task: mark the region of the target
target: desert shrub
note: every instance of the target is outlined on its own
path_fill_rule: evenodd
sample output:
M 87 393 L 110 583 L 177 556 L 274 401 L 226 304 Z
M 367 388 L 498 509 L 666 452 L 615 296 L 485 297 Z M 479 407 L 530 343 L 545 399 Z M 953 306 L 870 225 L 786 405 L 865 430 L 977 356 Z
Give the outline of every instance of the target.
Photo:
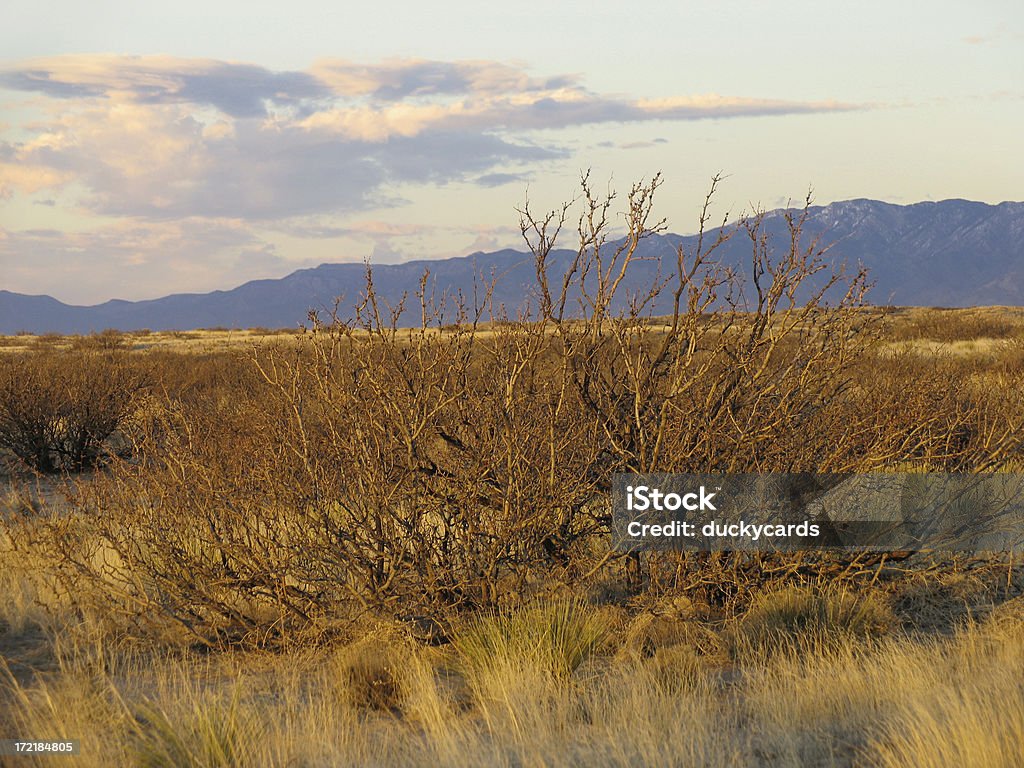
M 552 718 L 561 716 L 572 703 L 572 698 L 586 677 L 572 675 L 604 644 L 609 628 L 606 616 L 579 602 L 564 600 L 553 602 L 541 602 L 512 612 L 480 614 L 456 634 L 454 642 L 463 676 L 476 707 L 490 731 L 514 730 L 522 738 L 528 738 Z
M 509 605 L 553 585 L 611 573 L 631 590 L 705 591 L 708 604 L 744 603 L 765 584 L 794 574 L 835 573 L 838 555 L 805 556 L 686 553 L 617 554 L 608 551 L 608 496 L 614 472 L 867 471 L 904 464 L 956 471 L 999 466 L 1021 445 L 1022 397 L 1006 382 L 995 396 L 956 361 L 892 353 L 878 344 L 879 328 L 861 308 L 866 276 L 830 268 L 819 245 L 803 236 L 806 212 L 790 214 L 780 248 L 766 235 L 763 214 L 747 218 L 737 230 L 709 232 L 696 250 L 668 256 L 645 294 L 619 296 L 620 277 L 634 266 L 638 244 L 662 228 L 649 217 L 658 179 L 632 188 L 625 205 L 626 239 L 609 241 L 612 199 L 597 199 L 584 178 L 577 250 L 557 265 L 553 253 L 570 206 L 541 217 L 524 208 L 520 224 L 537 267 L 533 312 L 513 320 L 490 300 L 492 285 L 481 284 L 475 301 L 432 294 L 426 274 L 417 291 L 392 307 L 378 294 L 368 269 L 363 300 L 350 317 L 313 317 L 295 344 L 259 346 L 248 357 L 150 352 L 135 366 L 163 384 L 162 400 L 133 431 L 138 462 L 121 464 L 83 492 L 82 507 L 97 510 L 90 533 L 124 564 L 114 580 L 84 559 L 65 530 L 53 528 L 54 566 L 83 602 L 92 599 L 126 615 L 140 632 L 167 622 L 202 643 L 273 643 L 332 626 L 353 610 L 422 616 Z M 717 262 L 718 249 L 733 236 L 750 242 L 749 266 L 742 274 Z M 653 318 L 653 301 L 669 298 L 673 315 Z
M 93 351 L 112 352 L 130 349 L 130 337 L 116 329 L 106 329 L 102 331 L 82 336 L 72 337 L 71 348 L 77 351 Z
M 1004 312 L 972 308 L 970 309 L 933 309 L 895 322 L 893 333 L 895 338 L 903 340 L 926 339 L 942 342 L 954 342 L 985 338 L 1006 339 L 1019 335 L 1024 326 L 1020 319 Z
M 33 469 L 44 473 L 62 470 L 78 471 L 96 464 L 103 455 L 103 444 L 128 417 L 143 383 L 123 357 L 80 354 L 26 353 L 5 359 L 0 370 L 0 446 L 8 449 Z
M 683 617 L 669 613 L 654 614 L 649 612 L 642 612 L 635 617 L 624 634 L 624 643 L 618 655 L 645 658 L 656 656 L 660 651 L 678 646 L 685 647 L 697 655 L 709 659 L 717 657 L 721 650 L 721 638 L 703 622 L 695 620 L 691 617 Z
M 134 361 L 134 366 L 150 380 L 159 384 L 159 389 L 170 401 L 191 403 L 200 408 L 216 401 L 246 400 L 263 391 L 260 387 L 261 378 L 249 358 L 242 353 L 229 350 L 216 353 L 197 353 L 168 350 L 151 350 Z
M 930 573 L 915 573 L 899 583 L 894 595 L 893 606 L 898 616 L 905 624 L 918 630 L 948 632 L 973 620 L 976 615 L 981 614 L 990 606 L 999 587 L 985 583 L 983 570 L 962 571 L 955 559 L 943 561 L 934 557 L 932 564 L 940 567 Z
M 117 466 L 114 478 L 98 478 L 78 499 L 83 507 L 101 509 L 94 530 L 132 569 L 117 589 L 82 558 L 64 532 L 53 533 L 67 580 L 81 584 L 84 576 L 111 610 L 124 609 L 140 627 L 170 620 L 207 641 L 243 640 L 266 643 L 298 628 L 327 624 L 353 606 L 369 603 L 402 613 L 492 602 L 516 573 L 553 564 L 551 532 L 571 537 L 586 526 L 600 525 L 583 505 L 593 495 L 592 480 L 579 473 L 575 455 L 596 450 L 565 415 L 552 422 L 550 398 L 526 399 L 509 413 L 499 407 L 510 395 L 486 376 L 474 377 L 470 396 L 438 420 L 438 402 L 455 405 L 459 373 L 447 372 L 445 354 L 422 355 L 430 385 L 414 400 L 403 395 L 401 371 L 386 366 L 355 372 L 339 358 L 336 387 L 325 394 L 303 368 L 319 361 L 300 348 L 285 368 L 279 358 L 256 361 L 272 379 L 223 397 L 169 400 L 136 436 L 142 462 Z M 440 427 L 428 445 L 410 447 L 408 430 L 425 430 L 407 417 Z M 565 450 L 566 467 L 553 462 L 551 434 Z M 430 459 L 448 452 L 446 472 L 431 467 Z M 299 370 L 298 381 L 275 377 Z M 487 468 L 496 455 L 505 457 L 499 467 Z M 78 599 L 89 600 L 88 590 L 78 589 Z
M 296 329 L 284 327 L 278 328 L 270 328 L 262 326 L 248 328 L 248 333 L 253 336 L 273 336 L 293 334 L 296 333 Z

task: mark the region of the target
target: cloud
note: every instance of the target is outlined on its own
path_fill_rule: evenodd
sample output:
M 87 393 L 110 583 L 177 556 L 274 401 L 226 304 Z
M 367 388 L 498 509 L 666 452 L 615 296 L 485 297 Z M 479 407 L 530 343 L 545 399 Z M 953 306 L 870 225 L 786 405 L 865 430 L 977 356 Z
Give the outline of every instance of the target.
M 522 66 L 490 61 L 389 60 L 370 64 L 338 59 L 317 60 L 307 71 L 275 71 L 250 63 L 154 56 L 74 55 L 28 60 L 0 68 L 0 88 L 34 94 L 32 117 L 0 128 L 0 198 L 41 193 L 74 203 L 78 214 L 107 216 L 152 226 L 185 220 L 242 221 L 286 229 L 291 221 L 313 216 L 348 216 L 402 204 L 402 186 L 443 185 L 461 181 L 486 187 L 524 181 L 539 164 L 570 157 L 570 147 L 535 133 L 594 124 L 700 120 L 845 111 L 864 107 L 837 101 L 796 101 L 737 97 L 712 94 L 636 99 L 594 92 L 573 72 L 538 77 Z M 109 243 L 113 260 L 120 259 L 117 244 Z
M 203 219 L 191 219 L 173 222 L 119 222 L 82 231 L 64 232 L 49 227 L 17 231 L 0 229 L 0 271 L 5 277 L 5 288 L 24 293 L 46 293 L 74 303 L 90 303 L 113 296 L 137 299 L 181 291 L 201 291 L 222 288 L 260 277 L 277 277 L 303 264 L 286 261 L 271 244 L 263 241 L 240 222 Z M 156 286 L 141 292 L 138 286 Z
M 0 72 L 2 87 L 45 94 L 52 102 L 50 118 L 20 128 L 30 139 L 0 144 L 1 194 L 30 193 L 75 182 L 85 190 L 79 202 L 93 213 L 161 219 L 186 216 L 229 217 L 268 220 L 325 212 L 349 213 L 396 203 L 390 190 L 400 184 L 443 184 L 462 179 L 490 186 L 522 178 L 522 174 L 496 168 L 517 164 L 525 166 L 568 156 L 565 147 L 532 143 L 522 138 L 530 132 L 599 123 L 726 118 L 851 110 L 857 106 L 838 102 L 806 102 L 705 95 L 633 100 L 590 92 L 575 75 L 532 77 L 522 68 L 491 61 L 388 60 L 371 65 L 338 59 L 320 60 L 307 72 L 274 72 L 248 63 L 155 56 L 73 55 L 30 60 Z
M 432 225 L 387 222 L 379 220 L 365 220 L 355 221 L 343 226 L 336 226 L 309 219 L 292 219 L 282 224 L 277 228 L 282 232 L 294 237 L 320 239 L 333 239 L 351 237 L 361 238 L 396 237 L 418 237 L 439 229 L 439 227 Z
M 320 59 L 310 69 L 320 80 L 331 85 L 338 93 L 353 96 L 371 96 L 382 101 L 406 100 L 410 97 L 469 95 L 482 96 L 558 89 L 575 86 L 580 78 L 576 75 L 562 75 L 546 78 L 532 78 L 521 68 L 493 61 L 442 61 L 399 59 L 368 65 L 341 59 Z
M 863 106 L 834 101 L 800 102 L 767 99 L 731 98 L 713 95 L 657 100 L 628 100 L 594 94 L 579 87 L 554 91 L 527 91 L 493 97 L 479 96 L 442 101 L 374 103 L 325 109 L 311 114 L 300 123 L 305 127 L 346 138 L 381 142 L 395 136 L 411 137 L 432 130 L 523 131 L 559 129 L 601 123 L 634 123 L 652 121 L 674 121 L 851 111 Z
M 406 260 L 403 253 L 390 239 L 384 238 L 375 240 L 369 259 L 371 263 L 379 264 L 398 263 Z
M 384 143 L 354 139 L 346 140 L 288 123 L 238 119 L 229 130 L 213 130 L 181 105 L 150 105 L 114 100 L 58 115 L 34 140 L 16 145 L 13 162 L 0 163 L 4 172 L 3 191 L 31 193 L 75 181 L 86 190 L 78 201 L 90 211 L 104 215 L 142 217 L 155 220 L 194 216 L 243 218 L 256 221 L 327 212 L 353 212 L 390 205 L 388 189 L 401 184 L 443 184 L 484 173 L 499 164 L 524 163 L 561 157 L 561 150 L 513 142 L 488 132 L 432 131 L 412 137 L 397 136 Z
M 266 103 L 295 106 L 305 101 L 329 98 L 331 89 L 314 76 L 304 72 L 274 72 L 255 65 L 200 59 L 184 59 L 161 56 L 77 55 L 35 59 L 0 73 L 0 86 L 13 90 L 36 92 L 60 99 L 77 99 L 127 96 L 140 103 L 157 104 L 190 104 L 213 107 L 232 117 L 266 116 Z
M 333 241 L 328 248 L 321 248 L 321 252 L 333 252 L 345 260 L 358 260 L 368 257 L 372 263 L 393 263 L 414 260 L 446 258 L 465 255 L 477 251 L 521 246 L 522 236 L 518 227 L 509 225 L 487 226 L 465 222 L 451 224 L 386 221 L 378 219 L 359 219 L 340 226 L 326 225 L 320 217 L 310 217 L 306 219 L 293 219 L 279 228 L 290 237 L 305 239 L 309 241 Z
M 584 87 L 578 74 L 532 77 L 524 68 L 494 61 L 391 60 L 369 65 L 340 59 L 320 59 L 307 71 L 273 71 L 253 64 L 162 56 L 73 55 L 29 60 L 0 71 L 0 87 L 38 93 L 60 100 L 106 99 L 156 105 L 183 104 L 212 108 L 233 119 L 266 118 L 284 110 L 310 128 L 329 128 L 361 138 L 386 138 L 394 134 L 416 135 L 440 124 L 456 127 L 552 128 L 599 122 L 688 119 L 845 110 L 859 107 L 834 101 L 808 102 L 734 97 L 711 94 L 635 100 L 595 93 Z M 966 40 L 979 43 L 986 38 L 972 37 Z
M 490 188 L 512 183 L 524 183 L 529 180 L 529 174 L 517 173 L 489 173 L 479 177 L 474 181 L 477 185 Z
M 256 277 L 279 276 L 286 271 L 294 270 L 299 265 L 291 264 L 278 254 L 275 247 L 267 242 L 256 247 L 245 248 L 238 253 L 234 260 L 235 274 L 246 274 Z

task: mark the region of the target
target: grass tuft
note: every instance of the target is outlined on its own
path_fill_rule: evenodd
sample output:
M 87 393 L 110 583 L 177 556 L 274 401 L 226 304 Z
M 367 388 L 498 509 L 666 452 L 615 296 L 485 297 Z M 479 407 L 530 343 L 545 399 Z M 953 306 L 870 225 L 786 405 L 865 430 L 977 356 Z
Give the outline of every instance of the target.
M 606 617 L 584 603 L 572 599 L 533 605 L 513 613 L 487 615 L 471 623 L 458 635 L 455 644 L 468 675 L 473 678 L 486 674 L 496 666 L 507 665 L 510 661 L 529 660 L 555 679 L 566 680 L 606 640 L 609 630 Z
M 896 620 L 888 601 L 878 592 L 855 593 L 844 587 L 822 587 L 787 586 L 768 591 L 757 597 L 746 614 L 727 632 L 727 643 L 733 658 L 740 659 L 748 655 L 753 658 L 779 651 L 797 651 L 850 639 L 875 637 L 885 634 L 895 625 Z
M 141 768 L 240 768 L 259 765 L 258 755 L 261 730 L 258 722 L 251 711 L 242 707 L 236 696 L 227 704 L 216 702 L 197 702 L 193 710 L 171 714 L 153 706 L 141 707 L 137 715 L 138 728 L 137 765 Z
M 357 708 L 385 712 L 397 712 L 401 709 L 408 687 L 403 678 L 410 649 L 403 643 L 396 643 L 395 638 L 369 636 L 341 650 L 336 658 L 337 669 L 341 680 L 341 692 L 349 704 Z

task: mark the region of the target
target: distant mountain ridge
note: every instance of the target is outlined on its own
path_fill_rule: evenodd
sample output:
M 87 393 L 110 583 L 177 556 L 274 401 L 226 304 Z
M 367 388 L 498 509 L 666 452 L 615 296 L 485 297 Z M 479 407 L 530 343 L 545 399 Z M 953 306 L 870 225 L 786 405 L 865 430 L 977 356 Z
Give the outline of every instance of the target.
M 833 245 L 827 256 L 836 262 L 866 266 L 875 285 L 869 297 L 876 304 L 932 306 L 1024 305 L 1024 202 L 1006 202 L 994 205 L 957 199 L 901 206 L 865 198 L 811 207 L 805 232 Z M 130 302 L 117 299 L 93 306 L 70 306 L 48 296 L 31 296 L 0 290 L 0 333 L 86 333 L 108 328 L 165 330 L 222 327 L 295 327 L 306 321 L 309 309 L 328 310 L 340 296 L 343 315 L 358 301 L 364 288 L 365 266 L 359 263 L 339 263 L 298 270 L 282 278 L 251 281 L 230 290 L 199 294 L 176 294 L 153 300 Z M 373 266 L 375 288 L 388 302 L 397 303 L 403 292 L 414 293 L 426 268 L 436 293 L 460 291 L 472 302 L 475 277 L 499 276 L 493 300 L 514 314 L 531 297 L 536 276 L 530 255 L 513 249 L 446 259 Z M 665 234 L 644 241 L 623 287 L 636 291 L 650 284 L 662 257 L 674 256 L 678 245 L 693 248 L 696 237 Z M 735 237 L 716 254 L 721 263 L 739 266 L 749 259 L 750 243 L 743 237 Z M 766 213 L 765 228 L 781 248 L 786 246 L 784 210 Z M 560 250 L 551 255 L 552 270 L 562 270 L 573 252 Z

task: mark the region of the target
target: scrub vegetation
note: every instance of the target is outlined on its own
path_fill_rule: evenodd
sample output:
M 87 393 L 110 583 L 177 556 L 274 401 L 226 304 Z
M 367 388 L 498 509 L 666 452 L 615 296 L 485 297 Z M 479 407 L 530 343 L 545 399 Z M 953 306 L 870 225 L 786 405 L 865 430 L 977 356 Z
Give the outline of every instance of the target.
M 194 766 L 495 764 L 724 765 L 1018 765 L 1024 740 L 1024 578 L 1010 557 L 897 552 L 884 554 L 616 553 L 609 548 L 609 490 L 615 472 L 1020 471 L 1024 416 L 1024 317 L 1011 309 L 906 310 L 865 306 L 866 274 L 833 269 L 797 211 L 782 242 L 768 238 L 757 214 L 732 231 L 713 227 L 704 208 L 701 246 L 667 261 L 647 292 L 626 296 L 619 291 L 638 242 L 664 228 L 651 214 L 659 178 L 634 186 L 623 201 L 596 195 L 585 177 L 579 200 L 544 214 L 524 204 L 520 226 L 537 264 L 529 311 L 513 316 L 491 302 L 486 280 L 474 297 L 436 295 L 429 279 L 398 308 L 378 300 L 369 271 L 363 301 L 352 315 L 314 316 L 296 333 L 200 332 L 187 335 L 106 332 L 88 337 L 12 337 L 0 342 L 0 440 L 6 480 L 0 506 L 0 736 L 81 739 L 80 765 Z M 728 236 L 751 243 L 747 270 L 725 269 L 714 256 Z M 567 269 L 551 267 L 552 251 L 572 229 L 578 253 Z M 671 297 L 672 316 L 651 317 L 653 297 Z

